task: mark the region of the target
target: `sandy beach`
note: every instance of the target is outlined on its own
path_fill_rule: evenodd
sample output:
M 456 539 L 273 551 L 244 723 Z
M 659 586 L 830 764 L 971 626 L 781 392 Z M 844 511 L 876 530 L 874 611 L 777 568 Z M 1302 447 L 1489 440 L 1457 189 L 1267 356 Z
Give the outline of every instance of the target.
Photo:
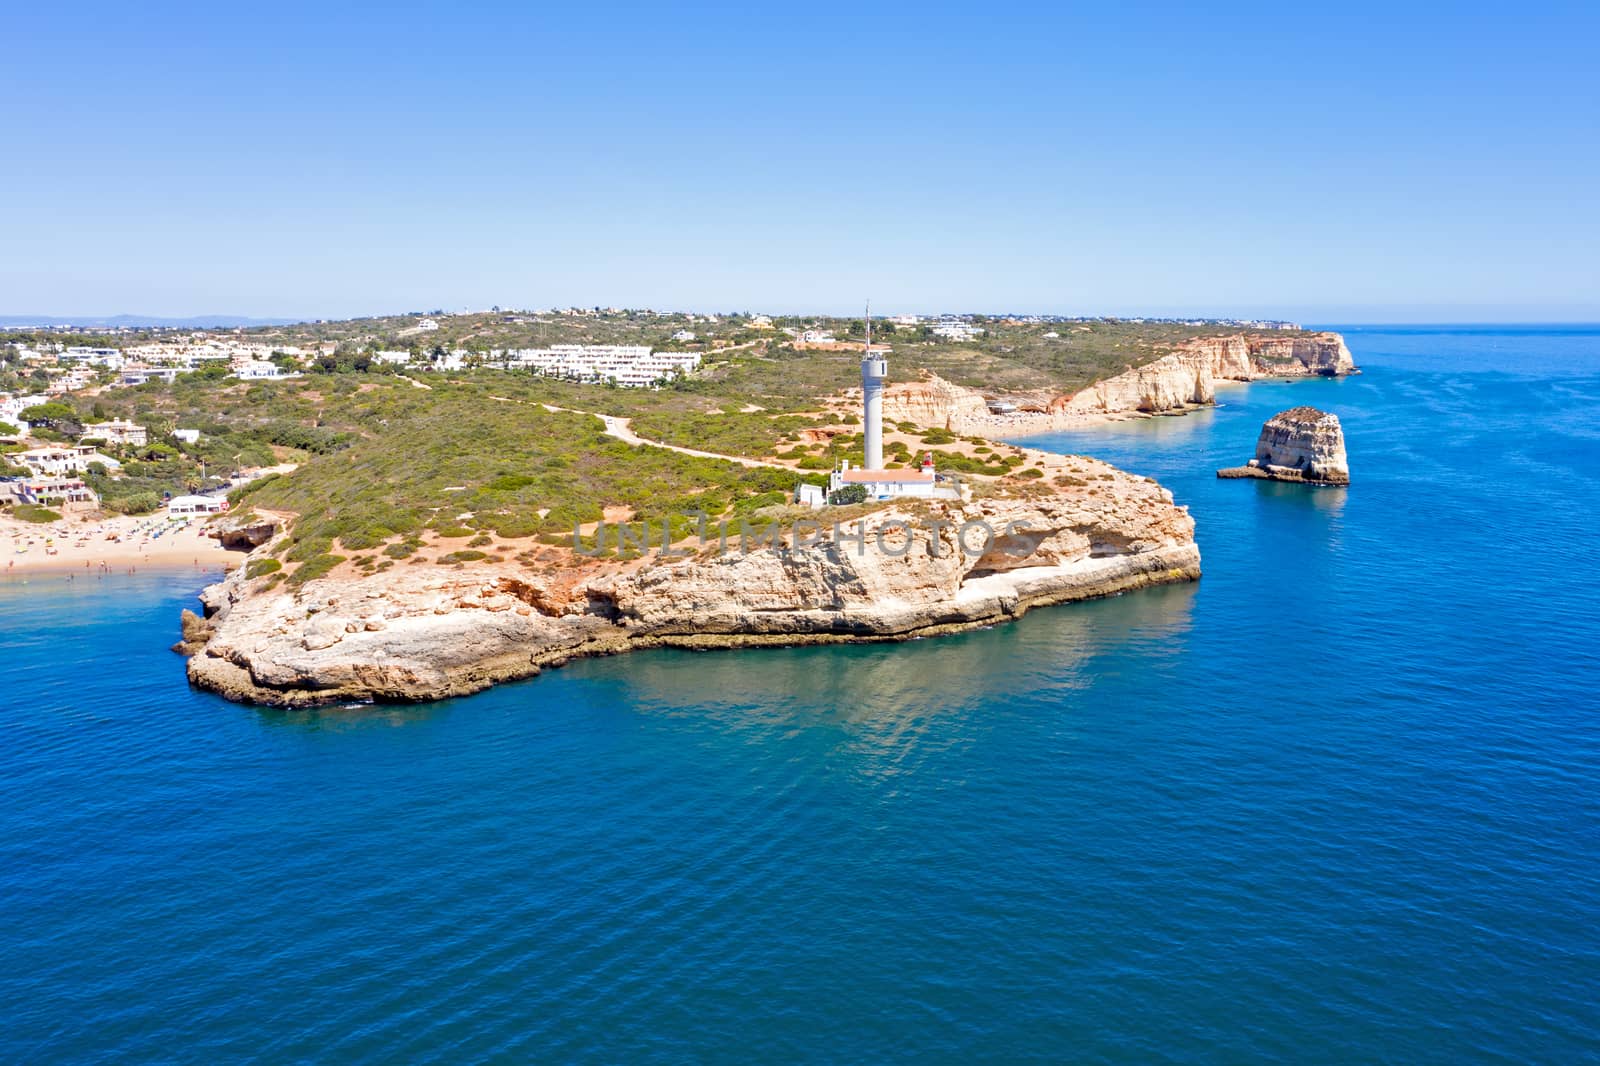
M 141 517 L 119 516 L 95 520 L 68 519 L 47 525 L 31 524 L 0 516 L 0 574 L 52 572 L 133 572 L 146 567 L 175 568 L 190 566 L 207 568 L 238 565 L 245 553 L 224 550 L 215 539 L 204 534 L 206 520 L 203 515 L 184 522 L 168 520 L 164 513 Z

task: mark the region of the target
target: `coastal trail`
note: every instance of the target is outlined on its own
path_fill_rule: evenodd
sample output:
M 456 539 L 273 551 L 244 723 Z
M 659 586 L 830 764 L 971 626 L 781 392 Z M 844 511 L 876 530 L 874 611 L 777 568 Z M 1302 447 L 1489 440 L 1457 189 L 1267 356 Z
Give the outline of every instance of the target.
M 537 405 L 554 413 L 572 413 L 601 419 L 606 434 L 631 445 L 655 447 L 694 457 L 731 462 L 749 468 L 768 468 L 794 472 L 796 468 L 790 465 L 774 461 L 735 456 L 689 448 L 641 437 L 631 429 L 631 419 L 562 407 L 544 403 Z M 491 397 L 502 402 L 521 403 L 525 402 L 506 397 Z

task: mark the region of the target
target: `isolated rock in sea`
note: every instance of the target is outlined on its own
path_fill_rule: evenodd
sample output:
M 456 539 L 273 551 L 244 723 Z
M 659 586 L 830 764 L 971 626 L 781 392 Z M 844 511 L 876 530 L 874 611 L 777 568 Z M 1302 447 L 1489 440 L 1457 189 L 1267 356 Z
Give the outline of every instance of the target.
M 1350 480 L 1349 466 L 1341 424 L 1337 415 L 1307 406 L 1301 406 L 1276 414 L 1264 424 L 1258 439 L 1255 456 L 1246 466 L 1218 470 L 1218 476 L 1224 478 L 1252 477 L 1345 486 Z

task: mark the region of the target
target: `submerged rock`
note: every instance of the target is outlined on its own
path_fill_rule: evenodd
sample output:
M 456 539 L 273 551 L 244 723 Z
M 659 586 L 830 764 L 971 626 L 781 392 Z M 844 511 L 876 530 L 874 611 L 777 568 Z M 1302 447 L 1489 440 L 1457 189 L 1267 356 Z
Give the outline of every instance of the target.
M 1308 406 L 1301 406 L 1276 414 L 1264 424 L 1258 439 L 1255 456 L 1244 466 L 1218 470 L 1218 478 L 1251 477 L 1332 485 L 1347 485 L 1350 481 L 1348 460 L 1340 421 L 1336 415 Z

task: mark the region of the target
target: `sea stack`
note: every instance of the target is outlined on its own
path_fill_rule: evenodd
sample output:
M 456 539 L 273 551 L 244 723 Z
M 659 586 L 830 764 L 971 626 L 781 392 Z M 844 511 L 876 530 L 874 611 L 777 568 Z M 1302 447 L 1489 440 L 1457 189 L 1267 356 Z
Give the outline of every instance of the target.
M 1336 415 L 1308 406 L 1301 406 L 1276 414 L 1264 424 L 1258 439 L 1255 455 L 1245 466 L 1222 469 L 1217 472 L 1220 478 L 1250 477 L 1328 485 L 1348 485 L 1350 480 L 1347 455 L 1341 425 Z

